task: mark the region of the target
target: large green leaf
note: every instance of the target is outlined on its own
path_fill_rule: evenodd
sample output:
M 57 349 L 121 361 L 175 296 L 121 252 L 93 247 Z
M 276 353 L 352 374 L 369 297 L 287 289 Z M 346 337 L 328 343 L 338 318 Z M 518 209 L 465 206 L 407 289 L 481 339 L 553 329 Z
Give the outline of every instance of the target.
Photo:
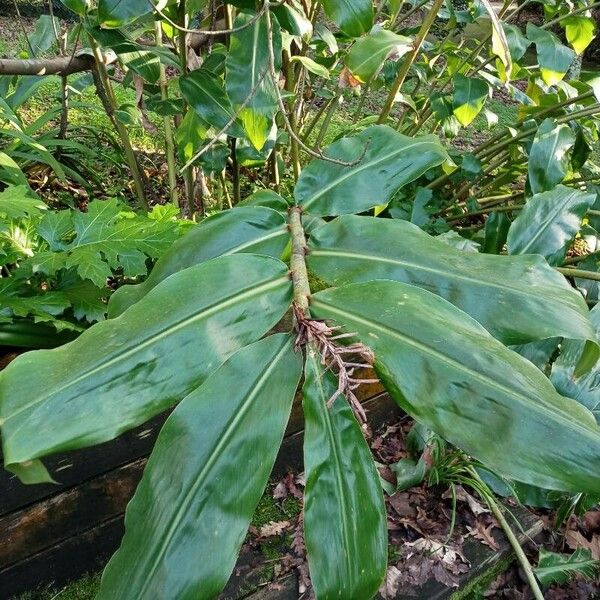
M 490 90 L 489 86 L 485 80 L 478 78 L 466 77 L 460 74 L 456 74 L 454 78 L 453 112 L 460 123 L 464 126 L 469 126 L 482 109 Z
M 559 395 L 544 374 L 529 362 L 497 341 L 478 323 L 444 299 L 414 286 L 392 281 L 372 281 L 321 291 L 311 298 L 311 311 L 315 317 L 334 320 L 373 349 L 376 369 L 386 388 L 403 409 L 417 420 L 503 476 L 546 488 L 576 492 L 600 493 L 600 430 L 591 412 L 576 402 Z
M 555 387 L 563 395 L 575 399 L 592 411 L 600 424 L 600 360 L 590 372 L 579 378 L 574 377 L 574 372 L 584 350 L 584 343 L 573 340 L 565 340 L 561 345 L 560 357 L 554 362 L 552 367 L 551 380 Z M 590 312 L 591 321 L 595 327 L 598 341 L 600 341 L 600 305 L 596 305 Z
M 289 235 L 284 217 L 274 210 L 264 207 L 241 207 L 215 214 L 200 223 L 175 243 L 157 262 L 147 280 L 141 284 L 124 286 L 118 289 L 111 297 L 108 309 L 109 317 L 117 316 L 144 296 L 159 283 L 174 273 L 219 256 L 237 253 L 256 253 L 280 258 L 289 241 Z
M 398 59 L 412 49 L 412 40 L 388 30 L 380 29 L 371 33 L 357 41 L 352 47 L 346 59 L 346 64 L 355 78 L 363 82 L 369 82 L 379 71 L 388 58 Z
M 384 125 L 376 125 L 366 129 L 354 137 L 344 138 L 330 145 L 325 152 L 327 156 L 348 162 L 362 159 L 354 166 L 339 165 L 321 160 L 312 161 L 302 172 L 295 189 L 296 201 L 312 214 L 322 216 L 361 212 L 379 205 L 387 204 L 398 189 L 420 177 L 430 169 L 440 165 L 449 159 L 437 136 L 431 135 L 414 138 L 405 136 Z
M 255 343 L 237 352 L 205 381 L 203 385 L 184 399 L 164 425 L 134 497 L 127 507 L 125 535 L 121 547 L 107 565 L 97 599 L 136 598 L 208 599 L 217 597 L 229 578 L 255 508 L 264 490 L 283 437 L 301 372 L 301 356 L 293 351 L 293 339 L 288 334 L 278 334 Z
M 148 1 L 130 0 L 99 0 L 98 5 L 98 19 L 103 28 L 118 28 L 123 26 L 152 11 L 152 3 Z
M 405 221 L 348 215 L 340 217 L 316 230 L 309 241 L 308 267 L 319 277 L 335 285 L 378 279 L 390 279 L 416 285 L 442 296 L 476 319 L 496 337 L 506 344 L 516 344 L 558 336 L 579 339 L 594 338 L 594 332 L 588 318 L 588 310 L 584 301 L 565 279 L 538 256 L 507 257 L 460 251 L 427 234 L 414 225 Z
M 535 44 L 540 69 L 543 80 L 548 85 L 554 85 L 563 79 L 575 57 L 575 52 L 568 47 L 562 44 L 557 36 L 551 32 L 538 27 L 531 22 L 528 22 L 526 31 L 528 39 Z
M 200 68 L 179 79 L 179 83 L 183 97 L 202 119 L 220 131 L 233 121 L 228 132 L 232 137 L 243 137 L 243 130 L 234 118 L 234 112 L 230 101 L 224 88 L 222 80 L 208 69 Z
M 510 254 L 540 254 L 546 258 L 550 264 L 557 265 L 562 264 L 568 249 L 573 239 L 581 227 L 581 221 L 583 217 L 595 201 L 597 195 L 559 185 L 551 191 L 536 194 L 528 200 L 520 214 L 511 225 L 507 238 L 507 246 Z
M 323 0 L 323 5 L 326 15 L 346 34 L 353 37 L 358 37 L 370 31 L 373 24 L 373 5 L 371 0 Z
M 529 152 L 528 167 L 529 184 L 533 193 L 537 193 L 552 190 L 555 186 L 563 181 L 569 169 L 570 164 L 568 151 L 572 148 L 575 142 L 575 137 L 568 125 L 564 124 L 557 125 L 553 119 L 547 119 L 542 122 L 537 131 Z
M 278 105 L 275 85 L 269 73 L 269 59 L 266 15 L 263 15 L 251 25 L 231 35 L 229 51 L 226 60 L 226 89 L 235 111 L 239 110 L 241 106 L 245 106 L 240 112 L 239 116 L 249 140 L 257 150 L 261 150 L 267 141 Z M 273 33 L 274 57 L 281 58 L 281 34 L 277 21 L 272 21 Z M 235 27 L 246 25 L 255 17 L 250 13 L 240 13 L 235 21 Z
M 305 538 L 311 578 L 318 600 L 372 598 L 384 578 L 387 565 L 387 539 L 386 516 L 381 485 L 370 450 L 345 398 L 339 395 L 330 408 L 327 403 L 337 390 L 337 381 L 320 363 L 320 358 L 314 346 L 308 345 L 303 390 L 303 406 L 305 419 L 304 460 L 306 480 L 304 518 Z
M 0 413 L 5 465 L 27 461 L 38 457 L 104 442 L 141 423 L 175 403 L 200 384 L 237 349 L 258 339 L 278 321 L 288 308 L 291 300 L 291 286 L 286 265 L 270 257 L 251 255 L 224 256 L 195 266 L 169 277 L 118 318 L 102 322 L 90 328 L 74 341 L 55 350 L 43 350 L 22 355 L 4 371 L 0 380 Z
M 567 17 L 560 24 L 565 27 L 566 38 L 577 54 L 582 54 L 592 41 L 594 39 L 596 26 L 594 19 L 579 15 Z

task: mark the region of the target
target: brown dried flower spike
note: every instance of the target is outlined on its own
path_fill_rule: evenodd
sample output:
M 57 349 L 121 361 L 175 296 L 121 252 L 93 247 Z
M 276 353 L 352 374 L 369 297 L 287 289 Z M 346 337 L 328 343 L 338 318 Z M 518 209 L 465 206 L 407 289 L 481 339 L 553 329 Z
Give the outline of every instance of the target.
M 363 368 L 371 368 L 374 361 L 374 355 L 370 348 L 361 343 L 357 342 L 347 345 L 341 345 L 339 340 L 355 337 L 357 333 L 338 333 L 342 326 L 330 326 L 323 320 L 308 318 L 300 308 L 294 304 L 294 310 L 297 332 L 295 344 L 295 349 L 298 350 L 310 342 L 314 343 L 321 357 L 321 364 L 334 373 L 338 380 L 338 387 L 335 393 L 327 402 L 329 408 L 340 394 L 345 396 L 360 424 L 365 425 L 367 420 L 365 412 L 354 391 L 362 384 L 379 382 L 379 379 L 365 379 L 354 376 L 355 370 Z M 354 362 L 356 356 L 364 362 Z

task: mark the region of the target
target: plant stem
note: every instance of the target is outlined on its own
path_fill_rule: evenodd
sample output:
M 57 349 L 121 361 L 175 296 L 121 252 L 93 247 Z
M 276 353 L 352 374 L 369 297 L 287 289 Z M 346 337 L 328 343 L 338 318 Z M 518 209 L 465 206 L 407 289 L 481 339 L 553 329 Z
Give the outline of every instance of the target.
M 536 600 L 544 600 L 544 597 L 537 581 L 531 565 L 521 546 L 494 497 L 493 493 L 481 478 L 474 468 L 469 469 L 471 475 L 478 483 L 477 490 L 489 507 L 498 522 L 510 544 L 525 574 L 533 595 Z
M 175 149 L 171 119 L 169 116 L 164 116 L 163 121 L 165 133 L 165 152 L 168 171 L 169 191 L 170 199 L 175 206 L 179 208 L 179 202 L 177 186 L 177 180 L 175 158 Z M 168 100 L 168 94 L 166 74 L 164 65 L 161 61 L 160 66 L 160 75 L 159 80 L 161 95 L 161 99 L 164 101 Z M 162 28 L 161 21 L 156 20 L 155 23 L 155 29 L 156 45 L 161 48 L 162 44 Z
M 230 140 L 231 148 L 232 170 L 232 176 L 233 192 L 234 204 L 239 203 L 241 199 L 240 182 L 240 173 L 239 164 L 237 158 L 237 139 L 232 137 Z
M 500 206 L 493 206 L 482 208 L 482 209 L 466 213 L 460 215 L 452 216 L 446 220 L 448 223 L 452 223 L 459 222 L 474 216 L 478 216 L 488 214 L 494 212 L 508 212 L 521 210 L 525 204 L 523 204 Z
M 565 276 L 595 281 L 600 281 L 600 272 L 597 272 L 581 270 L 570 268 L 556 267 L 554 268 Z
M 183 174 L 188 216 L 191 217 L 194 211 L 194 176 L 193 165 L 183 169 Z M 178 31 L 178 50 L 182 75 L 185 76 L 188 70 L 187 51 L 187 40 L 185 31 Z M 186 28 L 188 23 L 186 7 L 186 0 L 180 0 L 178 10 L 178 20 L 181 27 Z M 183 116 L 185 117 L 189 108 L 184 99 L 184 105 Z
M 321 145 L 323 141 L 331 122 L 332 118 L 336 110 L 340 105 L 341 101 L 341 97 L 343 92 L 342 88 L 338 86 L 336 93 L 334 97 L 329 105 L 321 126 L 320 130 L 314 145 L 315 149 L 318 149 Z
M 100 81 L 96 81 L 99 95 L 103 103 L 105 110 L 121 141 L 127 162 L 130 169 L 134 184 L 137 201 L 148 210 L 149 207 L 145 193 L 141 172 L 126 128 L 115 116 L 115 112 L 118 107 L 116 97 L 112 88 L 104 62 L 101 50 L 94 38 L 90 35 L 89 40 L 96 64 L 96 72 Z
M 386 102 L 379 116 L 378 123 L 380 124 L 386 121 L 391 111 L 397 95 L 405 80 L 411 66 L 417 57 L 419 53 L 421 46 L 436 18 L 439 11 L 446 0 L 434 0 L 433 5 L 423 22 L 419 31 L 413 43 L 413 49 L 406 56 L 401 66 L 387 98 Z
M 291 275 L 294 289 L 294 302 L 307 318 L 310 316 L 309 309 L 309 299 L 311 295 L 305 258 L 306 250 L 306 242 L 304 230 L 302 224 L 302 209 L 298 206 L 294 206 L 289 209 L 289 218 L 288 222 L 291 236 L 292 248 L 290 262 Z
M 290 97 L 288 101 L 288 119 L 291 127 L 296 134 L 297 132 L 297 121 L 296 117 L 294 96 L 296 89 L 296 85 L 294 67 L 290 56 L 287 51 L 283 54 L 285 67 L 285 84 L 286 90 L 290 93 Z M 294 136 L 290 136 L 290 152 L 295 182 L 299 178 L 301 170 L 299 147 L 298 143 Z
M 590 258 L 599 257 L 600 259 L 600 250 L 578 256 L 574 256 L 567 258 L 563 264 L 565 266 L 577 264 L 581 262 Z
M 280 178 L 277 151 L 276 146 L 271 152 L 269 158 L 269 166 L 271 182 L 276 192 L 279 192 L 280 186 Z
M 563 20 L 581 13 L 594 8 L 600 7 L 600 2 L 596 2 L 576 9 L 569 10 L 568 13 L 558 17 L 553 20 L 546 23 L 540 28 L 547 29 L 559 23 Z

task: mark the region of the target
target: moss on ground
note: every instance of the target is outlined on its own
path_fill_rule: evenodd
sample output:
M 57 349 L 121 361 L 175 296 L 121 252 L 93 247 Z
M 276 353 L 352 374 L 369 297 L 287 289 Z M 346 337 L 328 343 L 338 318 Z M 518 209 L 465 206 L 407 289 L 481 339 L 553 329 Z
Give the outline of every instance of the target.
M 26 593 L 15 598 L 14 600 L 55 600 L 92 600 L 95 596 L 99 587 L 101 574 L 97 573 L 87 575 L 80 579 L 62 588 L 46 587 Z

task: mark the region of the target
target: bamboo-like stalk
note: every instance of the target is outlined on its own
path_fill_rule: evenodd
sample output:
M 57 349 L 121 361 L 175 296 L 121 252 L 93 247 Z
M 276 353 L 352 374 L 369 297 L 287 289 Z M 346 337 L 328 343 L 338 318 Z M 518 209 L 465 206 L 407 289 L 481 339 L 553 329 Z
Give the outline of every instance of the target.
M 184 184 L 187 207 L 187 214 L 191 217 L 194 211 L 194 166 L 184 166 L 183 171 Z M 185 31 L 178 31 L 177 37 L 179 58 L 180 62 L 182 75 L 186 75 L 188 70 L 187 49 L 187 39 Z M 179 0 L 178 13 L 178 17 L 179 25 L 183 28 L 187 28 L 188 22 L 186 7 L 186 0 Z M 189 109 L 184 98 L 184 104 L 183 117 Z
M 544 600 L 543 594 L 536 579 L 533 569 L 522 547 L 503 514 L 502 510 L 496 501 L 492 492 L 487 485 L 480 477 L 474 468 L 469 468 L 470 474 L 477 483 L 477 491 L 488 506 L 502 529 L 512 548 L 515 555 L 523 570 L 535 600 Z
M 329 105 L 321 126 L 316 140 L 314 145 L 315 149 L 320 147 L 330 126 L 333 116 L 340 105 L 343 91 L 344 90 L 339 84 L 334 97 Z
M 385 104 L 379 116 L 378 123 L 385 123 L 391 111 L 397 95 L 405 80 L 411 66 L 416 59 L 420 51 L 422 44 L 435 20 L 439 11 L 446 0 L 435 0 L 432 7 L 425 18 L 417 35 L 413 43 L 413 49 L 405 57 L 390 91 Z
M 285 51 L 283 55 L 285 72 L 285 88 L 290 94 L 287 104 L 288 112 L 288 120 L 293 131 L 297 134 L 297 122 L 295 108 L 294 96 L 296 89 L 296 84 L 295 73 L 289 52 Z M 290 156 L 292 164 L 294 178 L 296 182 L 300 175 L 301 169 L 299 147 L 298 141 L 294 136 L 290 136 Z
M 292 248 L 290 260 L 291 275 L 294 288 L 294 302 L 299 310 L 303 313 L 305 317 L 309 317 L 309 299 L 311 294 L 305 258 L 306 250 L 306 240 L 302 222 L 302 209 L 298 206 L 292 206 L 289 211 L 289 217 L 288 222 L 291 236 Z
M 179 200 L 177 186 L 177 179 L 175 157 L 175 148 L 171 118 L 167 115 L 163 117 L 163 121 L 165 136 L 165 152 L 168 170 L 169 192 L 171 201 L 175 206 L 179 207 Z M 161 98 L 163 101 L 168 100 L 168 92 L 166 74 L 164 65 L 160 63 L 160 74 L 159 81 L 161 93 Z M 162 36 L 162 29 L 161 22 L 157 20 L 155 23 L 155 29 L 156 45 L 160 47 L 163 45 Z
M 117 101 L 103 59 L 101 50 L 94 38 L 90 35 L 89 40 L 96 64 L 96 72 L 99 78 L 95 79 L 100 98 L 103 104 L 108 117 L 116 131 L 121 141 L 127 162 L 130 169 L 134 185 L 137 200 L 148 210 L 149 206 L 145 195 L 145 191 L 141 172 L 127 129 L 115 116 L 115 112 L 118 107 Z

